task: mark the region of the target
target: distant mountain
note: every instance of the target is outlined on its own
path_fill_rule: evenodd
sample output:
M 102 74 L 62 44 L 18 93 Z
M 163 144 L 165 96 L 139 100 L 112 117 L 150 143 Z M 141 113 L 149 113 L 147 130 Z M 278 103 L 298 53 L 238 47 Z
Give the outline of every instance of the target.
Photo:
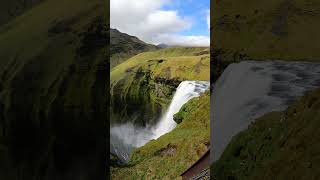
M 169 45 L 162 43 L 160 44 L 158 44 L 157 47 L 161 48 L 165 48 L 169 47 Z
M 154 45 L 148 44 L 142 41 L 136 37 L 121 32 L 116 29 L 110 29 L 110 55 L 111 59 L 110 60 L 110 64 L 111 68 L 112 68 L 133 56 L 138 54 L 142 52 L 151 51 L 159 49 L 160 48 Z

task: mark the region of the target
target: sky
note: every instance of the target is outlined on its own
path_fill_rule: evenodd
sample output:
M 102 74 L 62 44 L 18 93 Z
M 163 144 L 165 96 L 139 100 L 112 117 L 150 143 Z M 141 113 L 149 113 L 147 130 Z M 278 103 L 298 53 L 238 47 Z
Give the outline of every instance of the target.
M 173 46 L 209 46 L 210 42 L 209 20 L 210 0 L 111 0 L 110 3 L 111 6 L 110 23 L 111 28 L 115 28 L 124 33 L 135 36 L 144 41 L 155 45 L 162 43 Z

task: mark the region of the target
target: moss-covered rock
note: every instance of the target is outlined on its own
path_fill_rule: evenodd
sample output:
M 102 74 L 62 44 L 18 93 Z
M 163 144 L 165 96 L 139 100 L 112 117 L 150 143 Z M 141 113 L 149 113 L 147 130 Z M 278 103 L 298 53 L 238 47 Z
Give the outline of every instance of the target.
M 176 123 L 179 124 L 191 114 L 192 112 L 193 111 L 199 107 L 200 105 L 197 98 L 194 98 L 192 99 L 187 103 L 183 105 L 178 113 L 174 114 L 174 117 L 173 118 Z

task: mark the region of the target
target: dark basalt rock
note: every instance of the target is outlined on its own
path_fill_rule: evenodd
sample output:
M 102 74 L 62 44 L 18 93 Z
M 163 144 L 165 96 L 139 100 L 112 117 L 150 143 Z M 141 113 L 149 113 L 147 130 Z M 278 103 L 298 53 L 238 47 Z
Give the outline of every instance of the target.
M 157 83 L 165 84 L 172 87 L 176 87 L 175 88 L 179 86 L 179 85 L 182 81 L 178 79 L 170 79 L 159 77 L 157 77 L 153 80 Z

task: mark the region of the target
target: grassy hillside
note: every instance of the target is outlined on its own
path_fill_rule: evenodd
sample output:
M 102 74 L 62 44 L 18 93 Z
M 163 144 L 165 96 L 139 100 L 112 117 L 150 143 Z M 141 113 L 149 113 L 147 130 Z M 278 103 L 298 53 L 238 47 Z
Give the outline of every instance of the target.
M 30 9 L 35 5 L 36 5 L 44 0 L 42 0 L 2 0 L 0 3 L 0 26 L 8 22 L 18 16 L 22 14 L 26 11 Z
M 233 0 L 215 0 L 211 5 L 211 31 L 213 45 L 212 56 L 214 60 L 212 66 L 214 74 L 213 80 L 216 80 L 226 66 L 230 63 L 248 59 L 263 60 L 278 59 L 292 61 L 320 61 L 320 53 L 318 45 L 316 42 L 320 41 L 320 36 L 318 36 L 318 30 L 320 26 L 318 22 L 320 18 L 320 2 L 316 0 L 270 0 L 266 1 L 244 0 L 235 1 Z
M 133 75 L 136 69 L 142 68 L 144 70 L 151 69 L 153 78 L 160 77 L 158 78 L 175 79 L 186 79 L 193 80 L 191 79 L 205 80 L 209 79 L 209 48 L 178 48 L 169 48 L 158 50 L 158 51 L 142 53 L 133 57 L 129 59 L 125 62 L 114 68 L 111 72 L 111 83 L 113 84 L 127 76 Z
M 243 180 L 253 180 L 258 179 L 262 180 L 285 179 L 318 179 L 320 175 L 319 171 L 320 159 L 320 136 L 318 132 L 320 127 L 320 89 L 310 93 L 300 99 L 286 110 L 282 112 L 272 112 L 258 119 L 246 130 L 234 137 L 219 160 L 211 168 L 211 174 L 214 174 L 215 179 L 222 180 L 226 179 Z
M 107 6 L 103 0 L 46 0 L 0 28 L 0 148 L 0 179 L 54 179 L 99 179 L 100 176 L 104 176 L 105 144 L 106 113 L 107 65 L 107 54 L 108 48 L 107 43 L 109 39 L 105 14 Z
M 173 93 L 181 81 L 186 80 L 210 80 L 210 62 L 209 48 L 167 48 L 160 50 L 138 54 L 112 69 L 110 79 L 111 83 L 111 87 L 110 91 L 113 110 L 111 111 L 124 116 L 128 116 L 132 121 L 132 116 L 134 113 L 137 117 L 137 123 L 144 125 L 147 123 L 151 123 L 157 119 L 152 120 L 152 119 L 147 122 L 144 121 L 142 116 L 149 116 L 144 114 L 150 114 L 151 117 L 157 117 L 156 114 L 160 114 L 163 107 L 167 106 L 172 97 Z M 140 112 L 140 116 L 136 114 Z M 110 118 L 114 120 L 118 118 Z
M 133 56 L 138 54 L 142 52 L 153 51 L 159 49 L 157 46 L 145 43 L 136 37 L 128 35 L 129 34 L 122 33 L 116 29 L 110 29 L 110 67 L 112 68 L 126 60 Z
M 209 91 L 201 96 L 193 99 L 184 105 L 184 109 L 188 111 L 180 124 L 178 124 L 176 128 L 169 133 L 162 136 L 159 139 L 151 141 L 142 147 L 135 150 L 133 153 L 131 161 L 126 166 L 114 168 L 111 169 L 112 179 L 174 179 L 179 177 L 182 172 L 183 172 L 196 161 L 200 158 L 207 149 L 210 141 L 210 100 Z

